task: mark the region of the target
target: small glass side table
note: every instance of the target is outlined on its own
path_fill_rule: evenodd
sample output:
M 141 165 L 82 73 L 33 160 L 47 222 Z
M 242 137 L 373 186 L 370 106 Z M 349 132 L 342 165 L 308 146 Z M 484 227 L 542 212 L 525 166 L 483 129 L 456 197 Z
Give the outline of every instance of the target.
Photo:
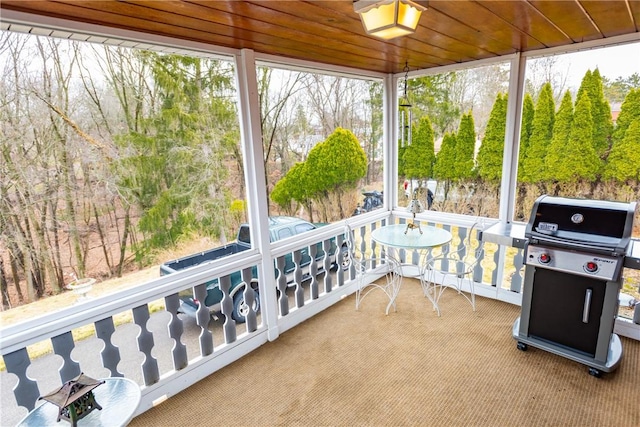
M 112 427 L 117 426 L 126 426 L 131 420 L 140 403 L 141 397 L 140 387 L 133 381 L 127 378 L 111 377 L 102 379 L 105 383 L 93 389 L 96 400 L 102 408 L 101 410 L 94 410 L 76 423 L 80 426 L 89 426 L 93 427 L 106 426 Z M 16 427 L 45 427 L 49 426 L 62 427 L 72 425 L 64 420 L 57 422 L 59 408 L 52 403 L 44 401 L 41 405 L 37 406 L 18 423 Z

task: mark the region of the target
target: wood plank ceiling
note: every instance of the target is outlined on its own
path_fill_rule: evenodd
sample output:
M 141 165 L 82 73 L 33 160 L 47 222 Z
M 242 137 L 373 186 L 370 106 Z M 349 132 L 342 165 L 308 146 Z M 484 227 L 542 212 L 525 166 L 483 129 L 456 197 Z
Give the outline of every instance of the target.
M 256 52 L 386 73 L 400 73 L 408 60 L 411 68 L 428 68 L 565 45 L 640 32 L 640 0 L 508 0 L 504 1 L 468 0 L 418 2 L 428 5 L 415 34 L 386 42 L 366 35 L 350 0 L 311 1 L 293 0 L 217 1 L 204 0 L 118 1 L 74 0 L 39 1 L 1 0 L 0 12 L 9 10 L 200 42 L 224 47 L 252 49 Z

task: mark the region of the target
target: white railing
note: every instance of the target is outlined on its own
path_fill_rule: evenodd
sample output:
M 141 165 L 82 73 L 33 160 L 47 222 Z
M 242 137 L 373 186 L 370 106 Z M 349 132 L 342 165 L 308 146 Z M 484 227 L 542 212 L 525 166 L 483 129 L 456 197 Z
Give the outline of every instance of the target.
M 229 277 L 240 270 L 246 283 L 256 274 L 260 277 L 261 254 L 253 248 L 245 252 L 156 279 L 115 294 L 97 298 L 4 328 L 0 340 L 0 347 L 7 369 L 3 384 L 15 383 L 15 401 L 8 401 L 3 397 L 3 425 L 7 413 L 14 412 L 14 422 L 35 406 L 38 397 L 83 372 L 90 377 L 125 376 L 141 385 L 142 399 L 137 414 L 141 413 L 264 344 L 278 334 L 296 326 L 355 291 L 354 271 L 339 269 L 325 274 L 329 262 L 327 256 L 310 263 L 311 279 L 300 284 L 302 275 L 296 270 L 294 283 L 287 284 L 283 275 L 276 275 L 276 283 L 259 283 L 260 311 L 248 313 L 246 323 L 236 323 L 231 317 L 232 299 L 229 293 Z M 521 253 L 489 243 L 475 276 L 477 295 L 518 303 L 522 272 Z M 309 251 L 313 260 L 317 243 L 326 250 L 334 243 L 338 248 L 344 243 L 344 222 L 329 225 L 308 233 L 304 237 L 273 243 L 270 255 L 276 266 L 284 264 L 284 257 L 291 256 L 295 260 L 302 251 Z M 385 250 L 370 239 L 371 230 L 391 222 L 404 222 L 410 217 L 403 211 L 394 211 L 392 216 L 382 210 L 351 218 L 347 221 L 355 236 L 356 243 L 363 252 L 379 252 Z M 219 320 L 212 320 L 206 307 L 199 308 L 195 320 L 178 314 L 180 292 L 192 288 L 196 298 L 203 302 L 207 291 L 205 283 L 217 279 L 224 295 Z M 432 216 L 429 212 L 422 221 L 450 230 L 454 236 L 451 244 L 458 245 L 476 219 L 454 215 Z M 29 346 L 45 341 L 50 343 L 57 358 L 48 356 L 60 369 L 41 368 L 37 366 L 43 358 L 32 358 L 27 350 Z M 73 331 L 87 327 L 95 329 L 95 337 L 87 341 L 74 338 Z M 420 263 L 418 253 L 402 252 L 402 263 Z M 265 286 L 276 286 L 276 300 L 269 300 L 262 291 Z M 277 324 L 269 325 L 262 319 L 277 318 Z M 126 317 L 124 324 L 120 324 L 119 317 Z

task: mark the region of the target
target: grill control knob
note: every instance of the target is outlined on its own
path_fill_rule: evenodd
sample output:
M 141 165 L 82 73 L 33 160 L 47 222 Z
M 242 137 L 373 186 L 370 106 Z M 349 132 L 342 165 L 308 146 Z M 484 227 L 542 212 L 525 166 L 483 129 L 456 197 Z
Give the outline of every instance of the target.
M 598 264 L 595 262 L 593 261 L 589 261 L 584 264 L 584 268 L 586 272 L 593 273 L 597 271 L 598 269 Z
M 551 256 L 547 253 L 541 253 L 538 258 L 539 262 L 543 264 L 548 264 L 551 260 Z

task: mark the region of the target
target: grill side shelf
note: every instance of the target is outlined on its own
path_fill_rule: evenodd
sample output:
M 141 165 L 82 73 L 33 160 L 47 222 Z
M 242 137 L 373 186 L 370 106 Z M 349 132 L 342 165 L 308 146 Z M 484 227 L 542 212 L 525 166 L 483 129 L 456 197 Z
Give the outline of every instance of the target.
M 526 244 L 525 233 L 525 224 L 513 223 L 501 223 L 499 222 L 482 231 L 479 239 L 484 242 L 495 243 L 501 245 L 524 249 Z
M 640 239 L 631 239 L 627 251 L 624 262 L 624 267 L 637 270 L 640 270 Z

